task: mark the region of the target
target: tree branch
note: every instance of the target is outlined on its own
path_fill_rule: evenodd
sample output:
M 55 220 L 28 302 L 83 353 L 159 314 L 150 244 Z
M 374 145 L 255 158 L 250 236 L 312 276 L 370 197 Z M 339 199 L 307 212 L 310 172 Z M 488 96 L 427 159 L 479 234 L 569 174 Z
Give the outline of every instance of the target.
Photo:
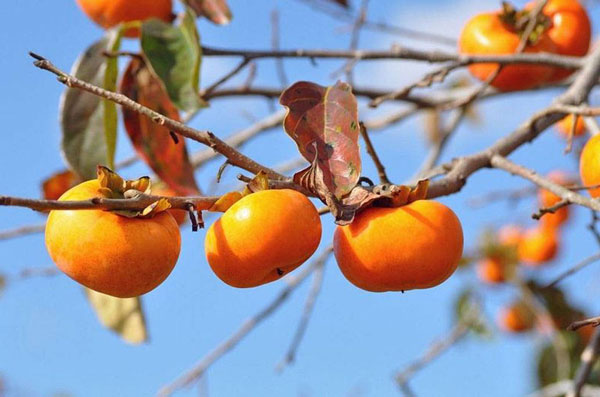
M 597 328 L 594 333 L 590 341 L 584 350 L 581 355 L 581 363 L 574 378 L 571 390 L 566 395 L 566 397 L 580 397 L 582 389 L 585 384 L 594 365 L 597 360 L 600 353 L 600 328 Z
M 285 181 L 286 177 L 255 161 L 239 152 L 227 144 L 209 131 L 202 131 L 191 128 L 180 122 L 169 118 L 132 100 L 124 95 L 102 89 L 89 83 L 80 80 L 62 71 L 56 67 L 48 60 L 36 54 L 31 53 L 29 54 L 37 60 L 33 64 L 39 68 L 50 72 L 58 76 L 58 81 L 69 87 L 77 88 L 97 96 L 104 98 L 149 118 L 155 123 L 166 127 L 170 130 L 181 135 L 206 145 L 225 156 L 231 164 L 256 174 L 263 170 L 270 178 Z
M 261 310 L 242 324 L 240 328 L 236 331 L 227 339 L 204 357 L 189 371 L 171 383 L 163 387 L 158 393 L 159 396 L 169 396 L 179 389 L 185 387 L 200 378 L 205 371 L 215 362 L 232 349 L 248 334 L 263 321 L 271 315 L 288 299 L 291 294 L 318 266 L 322 266 L 325 263 L 332 251 L 332 247 L 328 247 L 319 255 L 309 265 L 304 267 L 300 272 L 287 278 L 288 285 L 283 289 L 280 292 L 274 300 Z

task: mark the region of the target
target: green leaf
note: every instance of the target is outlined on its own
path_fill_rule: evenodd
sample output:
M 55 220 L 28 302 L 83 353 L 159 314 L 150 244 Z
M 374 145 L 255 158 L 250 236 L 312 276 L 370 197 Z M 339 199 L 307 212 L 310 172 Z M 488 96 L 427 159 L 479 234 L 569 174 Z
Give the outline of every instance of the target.
M 107 152 L 107 166 L 114 169 L 114 161 L 117 139 L 118 118 L 116 104 L 113 102 L 105 99 L 103 100 L 104 112 L 104 129 Z M 117 88 L 118 66 L 118 57 L 106 57 L 106 64 L 104 76 L 104 81 L 103 88 L 112 92 L 116 92 Z M 108 31 L 109 39 L 108 48 L 109 52 L 113 53 L 118 52 L 120 48 L 122 35 L 124 30 L 121 28 Z
M 60 115 L 60 123 L 62 131 L 61 148 L 65 159 L 71 169 L 82 179 L 91 179 L 95 178 L 97 164 L 105 164 L 107 160 L 107 147 L 104 126 L 104 115 L 101 98 L 75 88 L 67 88 L 62 97 L 59 111 Z M 92 45 L 77 59 L 70 73 L 80 79 L 98 86 L 103 86 L 106 67 L 106 62 L 103 52 L 108 50 L 111 45 L 111 38 L 107 36 Z
M 4 275 L 0 274 L 0 296 L 3 293 L 6 286 L 6 277 Z
M 465 323 L 474 334 L 485 339 L 490 339 L 492 335 L 491 327 L 488 324 L 488 322 L 481 312 L 480 305 L 473 291 L 469 288 L 462 291 L 458 296 L 454 304 L 454 312 L 456 321 Z
M 187 112 L 193 112 L 207 105 L 199 96 L 199 75 L 202 53 L 199 41 L 199 36 L 195 23 L 195 16 L 189 8 L 184 15 L 182 23 L 178 26 L 173 26 L 157 19 L 148 20 L 142 24 L 141 43 L 143 52 L 147 59 L 152 70 L 163 82 L 171 100 L 178 108 Z
M 110 329 L 119 335 L 126 341 L 133 344 L 139 344 L 148 340 L 145 318 L 142 308 L 142 302 L 140 297 L 134 298 L 118 298 L 100 293 L 84 287 L 86 296 L 97 315 L 102 325 Z

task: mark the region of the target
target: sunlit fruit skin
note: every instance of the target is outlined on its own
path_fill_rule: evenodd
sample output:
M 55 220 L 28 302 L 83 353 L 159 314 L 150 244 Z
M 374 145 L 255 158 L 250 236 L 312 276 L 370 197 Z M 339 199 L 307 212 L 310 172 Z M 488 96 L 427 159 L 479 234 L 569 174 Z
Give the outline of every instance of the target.
M 501 328 L 508 332 L 519 333 L 527 331 L 533 328 L 535 321 L 533 314 L 521 304 L 514 304 L 504 308 L 500 312 L 498 321 Z
M 520 40 L 519 35 L 499 19 L 499 13 L 483 13 L 475 16 L 466 23 L 460 36 L 458 45 L 460 54 L 479 55 L 501 55 L 514 54 L 518 48 Z M 547 66 L 527 64 L 506 65 L 490 85 L 502 91 L 510 91 L 527 89 L 544 83 L 555 72 L 552 68 Z M 497 64 L 487 63 L 471 64 L 468 69 L 474 77 L 484 82 L 497 68 Z M 548 36 L 542 35 L 534 45 L 528 45 L 524 51 L 529 53 L 546 52 L 551 52 L 555 51 L 555 46 Z
M 540 223 L 545 227 L 552 228 L 557 228 L 564 224 L 569 219 L 569 206 L 561 207 L 553 213 L 544 214 L 540 219 Z M 549 208 L 559 203 L 562 199 L 553 193 L 545 189 L 540 189 L 538 196 L 538 200 L 542 208 Z M 568 175 L 560 171 L 554 171 L 548 174 L 547 178 L 553 182 L 560 185 L 567 185 L 569 181 Z
M 559 132 L 563 137 L 567 138 L 571 133 L 573 125 L 574 116 L 571 114 L 561 119 L 557 124 L 557 128 Z M 586 132 L 585 123 L 581 116 L 577 116 L 577 119 L 574 131 L 573 132 L 573 136 L 581 136 Z
M 506 266 L 500 259 L 496 258 L 485 258 L 477 263 L 477 273 L 479 278 L 486 283 L 491 284 L 497 284 L 502 283 L 507 279 L 505 274 L 506 270 Z
M 108 29 L 121 23 L 139 20 L 143 21 L 148 19 L 155 18 L 168 22 L 172 20 L 172 0 L 76 0 L 79 6 L 89 18 L 104 29 Z M 139 37 L 139 29 L 128 29 L 124 35 L 128 37 Z
M 524 233 L 523 237 L 518 246 L 518 256 L 524 265 L 536 267 L 546 263 L 554 259 L 558 253 L 559 239 L 557 230 L 552 228 L 537 227 L 528 230 Z
M 580 176 L 582 183 L 586 186 L 591 186 L 600 184 L 600 135 L 594 135 L 588 140 L 583 149 L 580 158 Z M 589 194 L 594 198 L 600 197 L 600 188 L 588 189 Z
M 591 25 L 589 17 L 584 7 L 576 0 L 549 0 L 543 10 L 543 14 L 549 17 L 551 24 L 550 28 L 545 32 L 556 46 L 555 52 L 561 55 L 580 56 L 586 55 L 589 49 L 591 37 Z M 556 82 L 568 77 L 574 71 L 560 68 L 555 68 L 553 74 L 549 77 L 548 82 Z M 525 7 L 531 9 L 534 3 L 530 3 Z
M 350 225 L 337 227 L 334 234 L 334 251 L 340 270 L 349 281 L 358 287 L 368 291 L 379 292 L 430 288 L 440 284 L 450 277 L 455 270 L 462 255 L 463 245 L 463 234 L 460 221 L 452 210 L 439 202 L 427 200 L 420 200 L 398 208 L 387 208 L 371 207 L 359 213 Z
M 240 288 L 254 287 L 274 281 L 291 272 L 307 260 L 317 250 L 321 237 L 321 222 L 317 210 L 307 197 L 293 189 L 259 191 L 244 197 L 228 209 L 208 230 L 205 239 L 205 252 L 209 265 L 217 276 L 228 285 Z
M 173 217 L 179 226 L 185 223 L 188 218 L 188 214 L 186 210 L 172 209 L 167 210 Z M 167 187 L 157 187 L 159 188 L 152 187 L 151 191 L 152 195 L 168 197 L 173 197 L 179 195 L 175 191 Z
M 45 238 L 47 250 L 55 264 L 68 276 L 87 287 L 106 294 L 122 298 L 139 296 L 152 290 L 164 281 L 174 268 L 179 255 L 181 242 L 178 225 L 168 212 L 162 212 L 150 219 L 129 218 L 106 211 L 98 210 L 59 210 L 50 212 L 46 226 Z M 100 187 L 98 180 L 90 180 L 73 187 L 60 197 L 59 201 L 84 200 L 100 196 L 97 192 Z

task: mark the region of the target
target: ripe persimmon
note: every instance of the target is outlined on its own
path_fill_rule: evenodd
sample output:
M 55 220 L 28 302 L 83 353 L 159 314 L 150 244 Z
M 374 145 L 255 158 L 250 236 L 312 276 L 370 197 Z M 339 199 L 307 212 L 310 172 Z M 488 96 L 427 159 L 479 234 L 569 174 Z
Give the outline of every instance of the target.
M 205 251 L 208 262 L 215 274 L 224 282 L 235 287 L 253 287 L 274 281 L 291 272 L 308 259 L 318 247 L 321 237 L 321 224 L 319 215 L 315 207 L 307 197 L 296 191 L 288 189 L 280 190 L 262 190 L 243 197 L 229 208 L 208 230 L 205 239 Z
M 580 177 L 584 185 L 588 186 L 592 186 L 600 184 L 600 135 L 593 135 L 585 145 L 581 153 L 580 160 Z M 600 197 L 600 188 L 588 189 L 589 194 L 594 198 Z
M 102 293 L 122 298 L 138 296 L 150 291 L 163 282 L 176 264 L 180 250 L 180 235 L 178 225 L 168 212 L 161 212 L 150 218 L 141 219 L 125 217 L 109 211 L 97 210 L 56 210 L 50 212 L 46 225 L 45 238 L 47 250 L 55 264 L 68 276 L 87 287 Z M 58 201 L 84 200 L 102 196 L 99 191 L 102 186 L 98 180 L 89 180 L 73 187 L 60 197 Z
M 164 185 L 160 185 L 157 187 L 153 185 L 151 192 L 153 194 L 151 195 L 169 197 L 178 196 L 178 194 L 172 189 Z M 188 215 L 187 211 L 178 209 L 169 209 L 168 211 L 173 217 L 177 223 L 180 227 L 188 219 Z
M 526 265 L 536 267 L 548 262 L 555 258 L 558 251 L 559 240 L 558 231 L 553 228 L 542 227 L 529 228 L 524 234 L 523 237 L 518 246 L 518 258 Z
M 491 284 L 498 284 L 504 282 L 506 279 L 506 265 L 502 259 L 493 257 L 487 257 L 489 258 L 484 258 L 477 263 L 477 274 L 480 279 L 485 282 Z
M 524 332 L 532 329 L 535 323 L 535 316 L 531 310 L 522 302 L 517 302 L 505 307 L 501 310 L 498 318 L 498 322 L 501 328 L 508 332 L 517 333 Z
M 568 220 L 569 214 L 569 206 L 565 206 L 558 209 L 553 213 L 544 214 L 540 219 L 541 224 L 545 227 L 556 228 L 562 225 Z M 562 199 L 553 193 L 545 189 L 540 189 L 538 196 L 538 200 L 542 208 L 549 208 L 559 203 Z M 568 176 L 566 173 L 559 171 L 553 171 L 547 175 L 548 179 L 559 185 L 567 185 L 570 181 Z
M 97 24 L 106 29 L 110 28 L 124 22 L 129 22 L 138 20 L 143 21 L 148 19 L 155 18 L 168 22 L 172 20 L 172 0 L 77 0 L 77 3 L 86 15 Z M 131 29 L 125 31 L 125 36 L 130 37 L 135 37 L 139 36 L 139 29 Z
M 346 278 L 357 287 L 373 292 L 394 291 L 429 288 L 440 284 L 453 274 L 462 255 L 463 245 L 463 234 L 460 221 L 452 210 L 439 202 L 427 200 L 418 200 L 402 207 L 394 208 L 371 207 L 357 214 L 351 225 L 337 227 L 334 236 L 334 252 L 340 269 Z
M 563 137 L 567 138 L 571 133 L 572 128 L 573 130 L 573 125 L 575 118 L 573 114 L 569 114 L 559 121 L 556 125 L 559 132 Z M 576 116 L 575 128 L 573 132 L 573 136 L 579 136 L 583 135 L 586 131 L 584 120 L 581 116 Z
M 458 46 L 460 54 L 477 55 L 504 55 L 513 54 L 517 51 L 521 38 L 515 23 L 508 23 L 509 17 L 508 13 L 512 11 L 504 10 L 499 12 L 482 13 L 475 16 L 466 23 L 459 38 Z M 554 68 L 542 65 L 524 64 L 512 64 L 503 67 L 491 84 L 495 88 L 503 91 L 524 90 L 542 84 L 554 73 Z M 529 53 L 546 52 L 555 52 L 556 46 L 546 33 L 536 37 L 535 43 L 529 43 L 523 51 Z M 483 81 L 487 80 L 489 76 L 497 70 L 499 64 L 489 63 L 477 63 L 469 66 L 469 70 L 473 76 Z
M 549 19 L 549 26 L 545 33 L 551 39 L 555 46 L 555 52 L 560 55 L 579 56 L 584 56 L 588 51 L 591 38 L 591 25 L 586 9 L 576 0 L 549 0 L 541 12 Z M 554 68 L 553 74 L 549 77 L 548 82 L 554 82 L 562 80 L 572 74 L 573 70 L 558 68 Z M 533 1 L 526 6 L 526 9 L 531 9 L 534 5 Z

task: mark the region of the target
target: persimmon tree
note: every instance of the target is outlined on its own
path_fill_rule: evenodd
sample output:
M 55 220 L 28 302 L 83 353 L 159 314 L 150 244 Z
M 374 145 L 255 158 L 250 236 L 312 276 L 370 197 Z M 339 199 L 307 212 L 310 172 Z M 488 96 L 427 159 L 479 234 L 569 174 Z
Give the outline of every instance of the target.
M 499 314 L 500 332 L 538 334 L 544 341 L 536 356 L 536 380 L 541 394 L 578 396 L 599 393 L 600 318 L 571 302 L 568 290 L 561 288 L 563 280 L 600 259 L 600 254 L 586 257 L 548 282 L 538 276 L 555 257 L 566 222 L 575 207 L 583 207 L 593 215 L 588 230 L 600 245 L 600 233 L 596 230 L 600 176 L 599 128 L 594 117 L 600 113 L 589 98 L 600 77 L 600 46 L 590 46 L 591 27 L 585 8 L 575 0 L 538 0 L 520 9 L 504 3 L 501 10 L 465 18 L 465 28 L 459 40 L 369 20 L 369 2 L 307 1 L 315 13 L 326 12 L 352 23 L 350 49 L 279 49 L 278 30 L 274 28 L 273 49 L 217 48 L 201 39 L 197 19 L 204 18 L 227 29 L 236 6 L 223 0 L 183 0 L 173 9 L 170 1 L 130 2 L 136 6 L 119 8 L 126 1 L 77 1 L 85 13 L 106 30 L 103 36 L 84 50 L 70 70 L 55 64 L 42 47 L 30 53 L 35 67 L 65 86 L 59 111 L 65 169 L 42 178 L 43 199 L 0 195 L 0 206 L 27 208 L 49 214 L 47 225 L 25 226 L 0 233 L 1 240 L 45 231 L 49 255 L 61 270 L 81 284 L 101 323 L 132 344 L 147 341 L 142 296 L 167 278 L 179 253 L 180 237 L 176 225 L 203 235 L 205 212 L 225 213 L 209 226 L 205 246 L 207 262 L 222 281 L 234 287 L 255 287 L 272 282 L 282 283 L 282 292 L 189 370 L 160 390 L 159 395 L 169 395 L 198 381 L 213 363 L 237 346 L 254 328 L 276 311 L 305 279 L 314 277 L 298 327 L 291 326 L 292 342 L 279 368 L 293 363 L 322 287 L 324 266 L 335 261 L 351 283 L 365 290 L 401 294 L 413 289 L 434 288 L 457 273 L 477 273 L 480 282 L 465 284 L 454 302 L 455 326 L 420 357 L 394 377 L 399 390 L 408 396 L 415 395 L 409 383 L 416 373 L 459 341 L 473 337 L 485 338 L 496 331 L 484 308 L 492 284 L 512 286 L 511 301 Z M 535 226 L 509 225 L 479 230 L 479 241 L 464 240 L 459 215 L 434 199 L 459 194 L 473 175 L 490 168 L 527 180 L 525 189 L 493 191 L 481 199 L 482 203 L 536 197 Z M 440 162 L 460 124 L 474 118 L 479 105 L 492 97 L 503 101 L 540 92 L 552 93 L 554 99 L 490 145 L 475 153 L 453 152 L 451 161 Z M 398 180 L 389 170 L 398 165 L 379 156 L 376 131 L 394 127 L 417 115 L 426 115 L 431 148 L 409 180 Z M 579 176 L 556 172 L 545 175 L 508 159 L 513 152 L 536 139 L 555 124 L 561 129 L 566 154 L 579 160 L 580 143 L 584 145 Z M 225 138 L 222 131 L 192 127 L 207 106 L 218 108 L 217 98 L 238 96 L 267 100 L 278 108 L 270 115 Z M 393 60 L 436 64 L 412 84 L 383 90 L 354 84 L 356 64 Z M 276 167 L 244 153 L 241 146 L 273 128 L 295 141 L 298 157 Z M 359 49 L 359 36 L 366 29 L 412 37 L 440 47 L 434 51 L 398 45 L 383 49 Z M 319 64 L 320 59 L 339 60 L 341 66 L 330 83 L 314 82 L 310 75 L 294 76 L 290 84 L 284 62 L 288 58 Z M 238 58 L 239 63 L 208 86 L 202 81 L 202 61 L 206 58 Z M 214 178 L 216 184 L 235 179 L 239 186 L 211 195 L 210 181 L 199 181 L 196 172 L 215 158 L 222 164 Z M 254 74 L 258 64 L 275 60 L 282 89 L 254 85 Z M 127 182 L 114 173 L 143 161 L 154 176 Z M 120 124 L 136 152 L 130 158 L 114 161 Z M 321 223 L 337 223 L 336 235 L 321 233 Z M 371 109 L 393 103 L 394 110 L 382 116 Z M 191 140 L 207 147 L 193 154 L 187 149 Z M 246 72 L 248 79 L 237 87 L 230 82 Z M 229 177 L 228 168 L 242 172 L 235 178 Z M 169 230 L 163 233 L 152 228 L 159 223 Z M 475 79 L 453 77 L 470 72 Z M 365 175 L 366 162 L 376 173 Z M 57 274 L 53 267 L 43 273 Z

